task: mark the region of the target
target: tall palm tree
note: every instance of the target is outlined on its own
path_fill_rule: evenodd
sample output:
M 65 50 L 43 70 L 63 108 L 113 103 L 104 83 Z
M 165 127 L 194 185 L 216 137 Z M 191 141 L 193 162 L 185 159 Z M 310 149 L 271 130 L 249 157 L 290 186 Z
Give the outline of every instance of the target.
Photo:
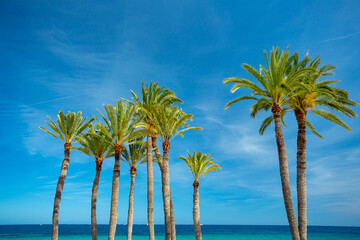
M 90 124 L 93 120 L 86 121 L 88 117 L 83 117 L 81 112 L 76 113 L 72 112 L 68 112 L 66 115 L 61 110 L 57 116 L 56 125 L 53 121 L 49 116 L 47 116 L 50 122 L 45 121 L 52 130 L 49 131 L 42 127 L 38 127 L 48 133 L 54 137 L 59 139 L 64 142 L 64 159 L 62 163 L 60 175 L 58 180 L 54 202 L 52 221 L 52 233 L 51 240 L 58 240 L 58 226 L 59 212 L 61 197 L 66 176 L 70 161 L 70 156 L 72 144 L 76 142 L 76 137 L 80 135 Z
M 125 148 L 123 149 L 122 154 L 122 159 L 130 168 L 130 174 L 131 180 L 129 198 L 128 220 L 127 223 L 127 240 L 132 240 L 133 218 L 134 193 L 134 187 L 135 177 L 137 174 L 137 167 L 141 164 L 145 162 L 146 162 L 146 158 L 147 154 L 146 153 L 147 147 L 145 143 L 143 141 L 143 137 L 141 137 L 133 140 L 135 141 L 129 145 L 129 151 Z
M 148 131 L 147 136 L 147 202 L 148 220 L 149 236 L 149 240 L 155 240 L 153 213 L 153 170 L 152 149 L 153 145 L 152 141 L 152 137 L 155 133 L 155 128 L 154 124 L 152 120 L 154 113 L 154 109 L 161 106 L 163 107 L 170 106 L 175 103 L 182 103 L 182 101 L 175 96 L 175 93 L 169 90 L 164 87 L 159 87 L 157 83 L 149 82 L 151 83 L 145 85 L 143 80 L 142 87 L 142 98 L 140 98 L 131 90 L 133 96 L 132 99 L 135 105 L 139 111 L 139 113 L 145 124 L 144 127 Z
M 187 121 L 192 119 L 192 114 L 186 114 L 180 110 L 176 107 L 159 107 L 161 108 L 156 108 L 155 113 L 152 120 L 153 120 L 157 133 L 162 143 L 163 153 L 163 157 L 161 166 L 163 201 L 164 206 L 165 224 L 165 240 L 170 240 L 172 237 L 171 216 L 170 185 L 169 160 L 170 141 L 175 137 L 179 135 L 183 137 L 183 133 L 189 130 L 203 130 L 198 127 L 188 127 Z
M 174 208 L 172 199 L 171 190 L 170 191 L 170 209 L 171 227 L 171 240 L 176 240 L 176 228 L 175 223 Z M 158 164 L 159 168 L 162 174 L 162 157 L 157 145 L 157 135 L 155 132 L 152 137 L 153 149 L 155 153 L 155 159 Z
M 321 77 L 333 75 L 332 70 L 337 67 L 328 64 L 321 66 L 321 61 L 318 56 L 311 62 L 307 55 L 302 61 L 298 62 L 298 54 L 294 54 L 295 58 L 291 67 L 297 69 L 312 68 L 316 71 L 307 74 L 301 78 L 299 82 L 302 85 L 297 88 L 296 93 L 289 100 L 290 109 L 294 112 L 298 124 L 297 145 L 297 186 L 298 208 L 298 217 L 300 240 L 307 240 L 307 205 L 306 182 L 306 128 L 313 132 L 316 136 L 321 137 L 307 118 L 307 112 L 324 118 L 351 131 L 351 129 L 338 117 L 334 114 L 321 108 L 327 108 L 343 114 L 349 117 L 355 117 L 356 113 L 347 106 L 355 106 L 359 104 L 349 99 L 349 93 L 342 89 L 333 87 L 332 84 L 340 81 L 329 80 L 320 81 Z
M 255 78 L 260 84 L 260 86 L 252 81 L 242 78 L 229 78 L 222 81 L 225 83 L 235 83 L 231 90 L 233 92 L 244 87 L 252 90 L 251 96 L 241 96 L 229 102 L 225 107 L 226 109 L 236 102 L 249 99 L 258 101 L 251 107 L 251 116 L 254 117 L 261 110 L 267 111 L 271 109 L 272 115 L 264 120 L 262 126 L 268 126 L 273 120 L 275 123 L 275 134 L 278 150 L 280 174 L 284 201 L 286 211 L 291 233 L 294 240 L 299 240 L 300 238 L 290 191 L 288 164 L 285 143 L 281 125 L 282 118 L 287 105 L 288 105 L 288 99 L 292 92 L 288 89 L 293 89 L 299 79 L 300 79 L 307 73 L 313 71 L 307 68 L 299 69 L 290 68 L 293 58 L 287 48 L 286 52 L 273 48 L 270 53 L 270 60 L 265 50 L 264 52 L 267 65 L 267 70 L 261 64 L 259 71 L 247 64 L 243 64 L 243 68 Z M 260 128 L 260 134 L 264 130 Z
M 77 150 L 78 150 L 91 157 L 95 160 L 96 166 L 96 174 L 94 180 L 92 189 L 91 206 L 91 217 L 92 235 L 92 239 L 95 240 L 97 239 L 97 224 L 96 215 L 97 195 L 99 182 L 102 166 L 103 160 L 110 157 L 114 156 L 114 150 L 111 145 L 107 140 L 105 135 L 95 129 L 100 127 L 97 123 L 96 128 L 91 124 L 87 133 L 82 136 L 77 136 L 77 140 L 83 147 L 72 147 Z
M 124 145 L 131 141 L 138 136 L 135 130 L 137 121 L 142 120 L 139 118 L 135 118 L 136 110 L 133 105 L 128 105 L 120 100 L 116 103 L 116 107 L 114 107 L 110 104 L 104 106 L 106 116 L 102 114 L 100 110 L 98 110 L 105 124 L 99 124 L 99 131 L 107 137 L 107 141 L 112 144 L 113 148 L 115 152 L 115 161 L 113 173 L 112 191 L 111 202 L 110 218 L 109 227 L 109 232 L 108 239 L 113 240 L 115 236 L 117 220 L 118 206 L 119 182 L 120 170 L 120 166 L 121 152 L 124 147 Z
M 181 156 L 179 158 L 186 162 L 194 178 L 193 187 L 194 187 L 193 200 L 193 214 L 194 228 L 196 240 L 202 240 L 201 228 L 200 221 L 199 194 L 199 180 L 207 173 L 211 171 L 217 171 L 222 168 L 213 162 L 214 158 L 209 158 L 210 154 L 204 154 L 201 152 L 196 152 L 195 150 L 192 156 L 188 150 L 188 156 L 185 157 Z

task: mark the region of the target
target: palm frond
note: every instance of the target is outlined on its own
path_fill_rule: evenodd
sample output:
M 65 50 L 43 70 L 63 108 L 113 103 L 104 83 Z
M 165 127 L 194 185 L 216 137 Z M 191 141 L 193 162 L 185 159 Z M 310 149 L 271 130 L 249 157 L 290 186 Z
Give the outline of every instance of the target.
M 219 165 L 214 163 L 214 158 L 210 158 L 210 154 L 203 154 L 202 152 L 198 152 L 194 151 L 193 155 L 192 153 L 191 155 L 189 151 L 187 151 L 188 155 L 186 157 L 182 156 L 177 157 L 184 161 L 188 166 L 194 178 L 194 180 L 198 180 L 209 172 L 212 171 L 217 171 L 221 169 Z
M 351 129 L 347 126 L 345 122 L 344 122 L 338 117 L 334 114 L 330 112 L 325 110 L 313 109 L 310 111 L 316 115 L 320 116 L 336 124 L 341 126 L 349 131 L 351 131 Z
M 307 118 L 306 123 L 306 128 L 308 128 L 313 134 L 322 139 L 324 138 L 317 132 L 315 128 L 309 120 Z
M 59 111 L 57 118 L 56 123 L 48 116 L 47 116 L 50 122 L 45 121 L 47 125 L 51 128 L 52 132 L 42 127 L 38 127 L 52 136 L 57 138 L 67 143 L 75 143 L 77 138 L 82 132 L 86 130 L 90 124 L 94 119 L 87 120 L 87 118 L 82 116 L 81 111 L 76 114 L 73 112 L 69 112 L 65 115 L 64 111 Z

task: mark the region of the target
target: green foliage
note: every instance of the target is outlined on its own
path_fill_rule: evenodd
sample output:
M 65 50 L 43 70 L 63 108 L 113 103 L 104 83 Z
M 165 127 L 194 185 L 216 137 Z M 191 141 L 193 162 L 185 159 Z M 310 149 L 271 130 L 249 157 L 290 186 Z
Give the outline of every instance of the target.
M 133 97 L 132 96 L 133 103 L 126 100 L 128 102 L 135 105 L 139 112 L 140 117 L 142 118 L 144 122 L 151 125 L 151 119 L 153 119 L 154 115 L 155 108 L 166 107 L 170 106 L 176 103 L 182 103 L 182 100 L 176 97 L 174 92 L 169 90 L 164 87 L 159 87 L 158 82 L 154 83 L 152 81 L 148 84 L 145 84 L 143 80 L 142 87 L 142 98 L 140 98 L 131 90 Z M 150 125 L 151 130 L 155 130 Z
M 136 112 L 135 106 L 131 104 L 129 105 L 119 100 L 114 108 L 111 104 L 104 105 L 105 113 L 106 115 L 102 114 L 100 110 L 98 110 L 105 124 L 99 122 L 98 129 L 100 132 L 106 136 L 106 141 L 111 144 L 115 146 L 116 145 L 123 146 L 137 137 L 142 136 L 142 132 L 135 130 L 137 128 L 137 124 L 141 121 L 141 118 L 135 118 Z
M 76 140 L 80 143 L 82 147 L 71 147 L 74 149 L 78 150 L 91 157 L 97 161 L 101 161 L 106 158 L 112 157 L 114 154 L 114 149 L 112 145 L 107 141 L 107 136 L 102 133 L 99 129 L 101 125 L 98 122 L 95 126 L 95 127 L 91 124 L 87 133 L 83 134 L 82 136 L 78 136 Z
M 350 131 L 351 130 L 340 118 L 330 111 L 319 108 L 324 108 L 332 110 L 336 112 L 341 113 L 350 118 L 358 115 L 348 106 L 357 106 L 360 105 L 350 99 L 347 91 L 333 86 L 333 84 L 340 82 L 339 80 L 319 80 L 323 77 L 333 75 L 333 71 L 336 67 L 333 65 L 328 64 L 321 66 L 321 60 L 319 56 L 312 60 L 307 56 L 299 63 L 297 54 L 296 53 L 291 67 L 296 70 L 307 68 L 312 68 L 314 71 L 309 72 L 301 78 L 299 80 L 295 88 L 294 86 L 293 95 L 286 101 L 291 109 L 300 111 L 305 116 L 307 111 L 315 115 L 320 116 L 336 124 L 341 126 Z M 316 130 L 309 120 L 307 118 L 306 127 L 318 137 L 323 138 Z
M 95 119 L 91 118 L 88 122 L 87 117 L 83 117 L 81 112 L 75 113 L 69 111 L 66 115 L 61 110 L 57 116 L 56 124 L 49 116 L 47 116 L 50 122 L 46 121 L 47 125 L 52 129 L 52 132 L 40 126 L 39 128 L 48 133 L 54 137 L 59 139 L 67 143 L 73 143 L 77 142 L 77 138 L 85 129 L 89 127 L 90 123 Z
M 312 60 L 306 55 L 304 59 L 300 61 L 297 52 L 290 56 L 288 49 L 284 52 L 278 49 L 273 48 L 269 57 L 265 50 L 265 55 L 267 66 L 266 70 L 261 64 L 259 71 L 247 64 L 243 64 L 243 68 L 254 77 L 257 83 L 241 78 L 227 78 L 222 83 L 234 83 L 231 92 L 233 93 L 242 88 L 250 89 L 252 92 L 250 96 L 242 96 L 238 97 L 226 104 L 225 109 L 229 108 L 233 104 L 239 101 L 250 99 L 257 102 L 250 107 L 250 113 L 251 117 L 255 117 L 260 111 L 268 111 L 274 106 L 278 106 L 282 108 L 281 115 L 281 120 L 284 126 L 284 115 L 292 110 L 297 110 L 306 115 L 306 112 L 310 112 L 333 122 L 349 130 L 351 129 L 338 117 L 329 111 L 317 108 L 324 107 L 343 114 L 348 117 L 353 117 L 357 115 L 349 106 L 359 106 L 359 104 L 351 100 L 347 91 L 333 86 L 339 80 L 325 80 L 319 81 L 321 77 L 333 75 L 334 65 L 329 64 L 321 66 L 321 61 L 319 56 Z M 259 132 L 261 136 L 273 121 L 273 116 L 268 116 L 262 123 Z M 307 118 L 306 126 L 317 136 L 321 136 Z
M 144 137 L 141 137 L 134 139 L 134 141 L 129 144 L 129 150 L 126 149 L 126 147 L 123 148 L 121 153 L 122 155 L 122 159 L 129 167 L 133 167 L 137 168 L 142 163 L 146 162 L 146 143 L 142 140 L 144 140 Z
M 285 52 L 278 49 L 273 48 L 270 53 L 270 61 L 266 51 L 264 51 L 265 56 L 268 69 L 265 69 L 261 64 L 259 70 L 257 70 L 253 67 L 247 64 L 243 64 L 243 68 L 255 78 L 256 82 L 251 81 L 243 78 L 236 78 L 234 77 L 225 79 L 222 83 L 234 83 L 231 92 L 233 93 L 242 88 L 246 88 L 252 91 L 251 96 L 241 96 L 233 100 L 226 104 L 225 109 L 226 109 L 236 102 L 249 99 L 258 101 L 251 107 L 251 116 L 254 117 L 261 110 L 268 111 L 273 106 L 279 106 L 286 105 L 286 100 L 288 99 L 290 91 L 296 83 L 302 76 L 311 71 L 312 70 L 307 68 L 301 69 L 295 69 L 291 68 L 291 63 L 294 58 L 287 49 Z
M 178 158 L 184 161 L 185 161 L 193 175 L 194 179 L 194 180 L 198 180 L 206 174 L 211 171 L 217 171 L 221 169 L 221 167 L 213 162 L 214 158 L 209 158 L 211 154 L 204 154 L 201 152 L 196 152 L 195 150 L 192 156 L 188 150 L 188 156 L 184 157 L 183 156 L 179 156 Z
M 183 138 L 183 133 L 190 130 L 203 130 L 199 127 L 189 127 L 187 121 L 192 121 L 192 114 L 185 114 L 182 110 L 175 107 L 160 107 L 154 109 L 154 114 L 151 120 L 154 124 L 157 132 L 163 142 L 170 141 L 175 137 L 179 135 Z

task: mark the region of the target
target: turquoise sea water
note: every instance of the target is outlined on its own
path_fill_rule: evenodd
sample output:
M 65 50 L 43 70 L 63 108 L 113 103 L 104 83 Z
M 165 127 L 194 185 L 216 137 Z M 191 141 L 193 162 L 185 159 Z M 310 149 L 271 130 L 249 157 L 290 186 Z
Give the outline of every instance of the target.
M 203 240 L 220 240 L 224 239 L 235 240 L 290 240 L 291 236 L 288 226 L 257 226 L 235 225 L 202 225 Z M 42 240 L 50 239 L 51 225 L 0 225 L 0 239 Z M 309 226 L 308 231 L 308 240 L 360 240 L 360 227 L 325 227 Z M 91 225 L 59 225 L 59 240 L 91 240 Z M 192 225 L 177 225 L 177 240 L 186 240 L 195 239 Z M 133 236 L 133 240 L 144 240 L 148 239 L 147 234 L 147 225 L 134 225 Z M 118 225 L 115 240 L 126 240 L 126 226 L 122 225 Z M 107 235 L 108 225 L 98 225 L 98 240 L 107 240 Z M 164 239 L 164 227 L 161 225 L 156 225 L 155 228 L 157 239 Z

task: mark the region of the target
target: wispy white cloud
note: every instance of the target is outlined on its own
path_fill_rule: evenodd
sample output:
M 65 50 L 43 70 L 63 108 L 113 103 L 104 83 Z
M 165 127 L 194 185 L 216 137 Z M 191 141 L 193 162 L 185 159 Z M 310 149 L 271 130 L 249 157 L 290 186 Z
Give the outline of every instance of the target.
M 39 176 L 35 178 L 39 180 L 40 179 L 45 179 L 49 177 L 47 176 Z
M 63 147 L 61 143 L 57 143 L 58 140 L 50 136 L 38 128 L 42 124 L 46 129 L 45 122 L 47 114 L 43 111 L 33 107 L 29 107 L 25 105 L 21 105 L 23 106 L 19 106 L 20 112 L 20 118 L 25 124 L 25 131 L 22 135 L 23 137 L 24 147 L 28 150 L 29 154 L 33 155 L 39 153 L 46 157 L 47 156 L 52 156 L 56 153 L 62 152 Z
M 53 102 L 61 101 L 61 100 L 74 98 L 86 95 L 86 93 L 82 94 L 81 94 L 73 96 L 62 97 L 54 99 L 47 100 L 35 103 L 25 105 L 29 107 L 32 106 L 46 103 Z
M 320 41 L 319 43 L 327 42 L 332 41 L 345 39 L 355 36 L 360 35 L 360 32 L 356 32 L 354 33 L 353 33 L 345 35 L 340 36 L 327 39 Z

